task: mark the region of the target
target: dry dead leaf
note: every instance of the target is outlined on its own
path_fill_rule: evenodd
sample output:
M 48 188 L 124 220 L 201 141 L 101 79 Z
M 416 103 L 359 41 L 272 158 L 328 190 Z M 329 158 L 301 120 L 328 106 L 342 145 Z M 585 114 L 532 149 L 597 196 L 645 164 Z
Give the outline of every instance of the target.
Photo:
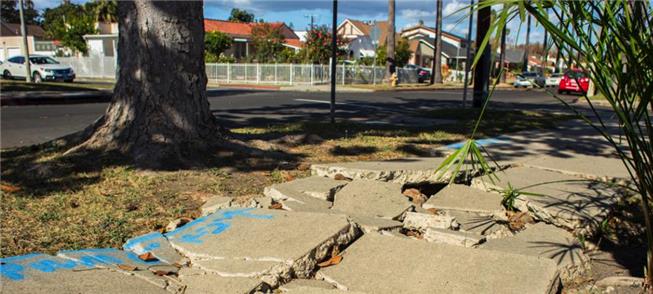
M 414 188 L 408 188 L 401 193 L 405 196 L 406 196 L 411 199 L 412 202 L 418 205 L 420 205 L 425 202 L 426 202 L 427 198 L 424 194 L 421 193 L 418 189 Z
M 421 232 L 414 230 L 410 230 L 405 233 L 407 237 L 413 237 L 419 239 L 423 239 L 423 234 Z
M 123 264 L 118 264 L 117 267 L 122 270 L 129 271 L 136 271 L 138 268 L 135 266 Z
M 16 192 L 21 190 L 21 188 L 19 187 L 7 184 L 0 184 L 0 190 L 3 192 L 11 193 Z
M 301 162 L 296 168 L 297 170 L 302 171 L 306 171 L 310 169 L 311 165 L 310 163 L 306 162 Z
M 437 215 L 438 213 L 438 209 L 434 208 L 430 208 L 425 210 L 432 214 Z
M 319 263 L 318 262 L 318 266 L 322 268 L 330 266 L 339 264 L 341 262 L 342 258 L 342 256 L 340 255 L 334 255 L 329 259 L 323 262 Z
M 267 208 L 272 209 L 282 209 L 282 207 L 283 207 L 281 203 L 277 202 L 274 202 Z
M 353 180 L 339 173 L 334 176 L 335 181 L 336 180 L 345 180 L 350 181 Z
M 144 261 L 154 261 L 158 260 L 151 252 L 148 252 L 138 255 L 139 258 Z

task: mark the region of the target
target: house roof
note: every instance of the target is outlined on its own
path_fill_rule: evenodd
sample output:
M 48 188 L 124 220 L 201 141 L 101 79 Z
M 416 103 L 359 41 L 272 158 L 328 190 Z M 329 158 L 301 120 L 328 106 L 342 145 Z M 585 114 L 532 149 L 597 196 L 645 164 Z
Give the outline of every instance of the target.
M 412 30 L 423 29 L 433 33 L 437 33 L 436 32 L 435 28 L 422 25 L 418 24 L 401 30 L 402 35 L 407 32 Z M 442 31 L 442 34 L 449 38 L 453 39 L 459 42 L 464 42 L 467 40 L 463 37 L 446 31 Z
M 20 24 L 0 22 L 0 36 L 21 36 Z M 28 36 L 45 37 L 46 35 L 45 31 L 41 27 L 37 25 L 26 25 L 26 32 Z
M 252 28 L 259 23 L 245 23 L 225 21 L 221 20 L 209 19 L 204 19 L 204 28 L 205 32 L 212 32 L 217 31 L 225 33 L 233 37 L 249 38 L 252 34 Z M 274 28 L 280 28 L 282 33 L 286 39 L 299 39 L 299 37 L 295 34 L 293 30 L 288 27 L 285 23 L 281 22 L 275 22 L 273 23 L 268 23 Z
M 287 45 L 291 47 L 298 48 L 302 48 L 304 43 L 299 39 L 285 39 L 284 42 Z
M 457 58 L 462 59 L 466 58 L 466 49 L 461 48 L 453 45 L 447 42 L 442 42 L 442 54 L 449 58 Z M 425 37 L 418 40 L 423 43 L 426 44 L 429 48 L 433 49 L 435 48 L 433 44 L 435 39 L 433 38 L 429 38 Z

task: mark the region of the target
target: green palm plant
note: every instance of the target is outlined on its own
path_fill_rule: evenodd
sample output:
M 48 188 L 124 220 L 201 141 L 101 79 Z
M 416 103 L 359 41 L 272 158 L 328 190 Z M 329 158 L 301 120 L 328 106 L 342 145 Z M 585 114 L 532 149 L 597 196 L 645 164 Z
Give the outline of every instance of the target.
M 576 112 L 578 116 L 600 133 L 614 147 L 630 174 L 633 184 L 640 196 L 645 225 L 647 230 L 647 254 L 646 279 L 649 292 L 653 283 L 653 229 L 650 203 L 653 197 L 653 127 L 652 123 L 653 107 L 653 32 L 651 25 L 653 21 L 650 1 L 604 0 L 571 1 L 563 0 L 525 1 L 517 0 L 484 0 L 474 6 L 476 10 L 491 7 L 501 7 L 491 24 L 489 32 L 481 42 L 479 52 L 486 46 L 492 34 L 498 35 L 510 20 L 518 18 L 524 21 L 529 15 L 546 30 L 556 47 L 560 49 L 568 66 L 573 64 L 586 72 L 597 92 L 603 96 L 612 109 L 619 126 L 620 136 L 627 143 L 625 147 L 608 130 L 609 126 L 586 93 L 582 94 L 593 114 L 590 118 L 564 101 L 554 93 L 549 91 L 551 95 Z

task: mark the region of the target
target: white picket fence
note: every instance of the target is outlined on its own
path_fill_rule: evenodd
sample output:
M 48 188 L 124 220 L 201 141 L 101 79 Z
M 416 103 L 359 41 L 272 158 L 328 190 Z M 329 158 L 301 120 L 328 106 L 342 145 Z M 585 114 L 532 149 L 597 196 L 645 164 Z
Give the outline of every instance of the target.
M 277 64 L 207 63 L 206 67 L 207 77 L 211 82 L 238 84 L 266 84 L 289 85 L 313 85 L 330 83 L 330 65 L 298 64 Z M 91 78 L 114 79 L 117 74 L 115 58 L 111 57 L 103 57 L 94 56 L 90 57 L 76 57 L 56 58 L 63 64 L 71 65 L 79 78 Z M 377 84 L 383 81 L 386 68 L 378 66 L 366 66 L 347 64 L 337 64 L 336 69 L 336 81 L 340 84 Z M 418 79 L 416 70 L 398 69 L 398 76 L 401 83 L 417 83 Z M 453 81 L 462 76 L 461 72 L 453 71 L 447 80 Z

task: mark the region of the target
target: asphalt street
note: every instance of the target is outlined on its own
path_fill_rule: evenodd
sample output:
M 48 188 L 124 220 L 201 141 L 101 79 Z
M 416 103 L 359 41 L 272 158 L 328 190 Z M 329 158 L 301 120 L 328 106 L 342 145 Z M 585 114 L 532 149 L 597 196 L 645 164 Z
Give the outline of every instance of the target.
M 207 91 L 212 110 L 222 124 L 229 128 L 248 125 L 263 125 L 302 120 L 327 120 L 329 111 L 329 92 L 293 92 L 225 89 L 215 89 Z M 109 103 L 85 103 L 81 104 L 12 106 L 2 106 L 0 115 L 0 139 L 2 148 L 23 146 L 45 142 L 84 128 L 104 113 Z M 337 93 L 337 114 L 339 119 L 349 118 L 381 120 L 390 113 L 407 113 L 414 110 L 438 107 L 446 104 L 460 105 L 462 98 L 462 90 L 440 90 L 436 91 L 422 91 Z M 561 104 L 542 90 L 497 90 L 492 100 L 494 106 L 528 108 L 556 108 Z M 570 101 L 578 97 L 572 96 L 564 96 Z

